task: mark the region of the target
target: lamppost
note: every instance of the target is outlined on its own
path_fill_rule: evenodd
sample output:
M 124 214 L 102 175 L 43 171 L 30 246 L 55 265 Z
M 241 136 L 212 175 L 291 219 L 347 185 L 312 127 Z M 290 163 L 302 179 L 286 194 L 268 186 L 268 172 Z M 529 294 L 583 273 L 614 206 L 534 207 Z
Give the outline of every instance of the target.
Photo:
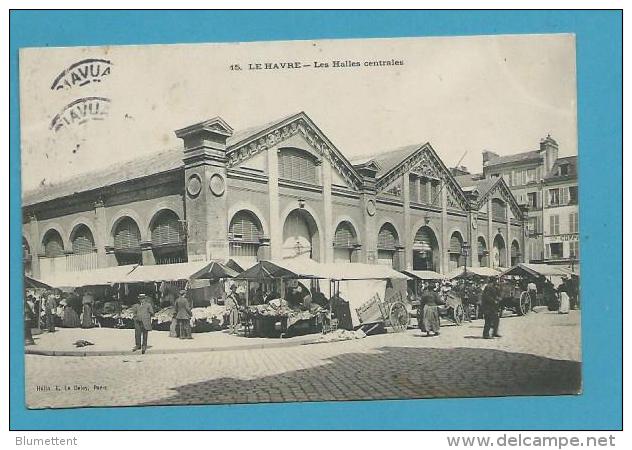
M 461 249 L 461 254 L 464 258 L 464 263 L 463 268 L 464 266 L 464 272 L 463 270 L 464 276 L 467 272 L 467 258 L 469 254 L 470 244 L 466 241 L 465 240 L 462 244 Z

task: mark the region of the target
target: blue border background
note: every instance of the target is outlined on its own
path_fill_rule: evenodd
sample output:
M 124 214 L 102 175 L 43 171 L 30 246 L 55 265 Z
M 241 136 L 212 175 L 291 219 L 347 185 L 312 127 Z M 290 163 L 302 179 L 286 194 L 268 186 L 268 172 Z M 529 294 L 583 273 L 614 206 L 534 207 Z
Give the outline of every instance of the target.
M 11 280 L 10 429 L 324 429 L 618 429 L 622 427 L 622 51 L 622 13 L 618 11 L 416 11 L 357 12 L 235 11 L 12 11 L 10 26 L 10 274 Z M 520 34 L 525 33 L 575 33 L 577 37 L 578 106 L 582 264 L 584 395 L 573 397 L 537 397 L 462 399 L 180 407 L 106 408 L 28 411 L 24 402 L 24 359 L 23 355 L 20 179 L 19 132 L 18 57 L 19 47 L 214 42 L 341 38 L 498 34 Z

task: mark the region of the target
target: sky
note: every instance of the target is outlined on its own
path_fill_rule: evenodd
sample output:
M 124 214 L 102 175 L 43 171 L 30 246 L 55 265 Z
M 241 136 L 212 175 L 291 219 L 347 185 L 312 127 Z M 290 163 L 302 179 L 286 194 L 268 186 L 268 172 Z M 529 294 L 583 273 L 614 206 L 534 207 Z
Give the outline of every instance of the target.
M 349 160 L 411 144 L 430 142 L 447 166 L 465 165 L 473 173 L 482 171 L 482 150 L 490 150 L 502 155 L 537 149 L 542 138 L 549 134 L 559 143 L 560 156 L 577 155 L 575 45 L 573 34 L 499 36 L 266 42 L 254 43 L 91 47 L 23 49 L 20 54 L 20 110 L 23 191 L 47 185 L 113 164 L 123 164 L 133 158 L 182 145 L 174 130 L 220 115 L 235 131 L 268 122 L 303 110 Z M 86 58 L 103 58 L 112 62 L 111 73 L 98 82 L 63 90 L 50 90 L 54 79 L 67 67 Z M 77 124 L 54 131 L 50 128 L 51 120 L 74 100 L 94 96 L 110 98 L 109 113 L 101 120 Z M 312 66 L 294 69 L 248 70 L 248 64 L 298 62 Z M 366 67 L 364 61 L 399 60 L 403 65 Z M 333 61 L 360 61 L 361 67 L 332 68 Z M 230 70 L 236 64 L 243 70 Z

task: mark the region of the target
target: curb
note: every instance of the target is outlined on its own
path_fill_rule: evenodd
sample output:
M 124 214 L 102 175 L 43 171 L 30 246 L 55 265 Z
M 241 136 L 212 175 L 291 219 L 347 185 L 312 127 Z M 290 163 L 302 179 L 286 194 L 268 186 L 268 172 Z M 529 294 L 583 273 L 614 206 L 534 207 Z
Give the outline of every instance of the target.
M 148 354 L 167 354 L 190 353 L 216 352 L 242 350 L 257 350 L 273 348 L 291 347 L 316 343 L 317 338 L 314 339 L 299 341 L 290 341 L 228 346 L 222 347 L 206 347 L 182 349 L 158 349 L 154 350 L 148 349 Z M 66 350 L 40 350 L 28 347 L 25 350 L 25 354 L 44 356 L 61 356 L 84 357 L 100 356 L 133 355 L 142 355 L 138 352 L 113 350 L 96 351 Z

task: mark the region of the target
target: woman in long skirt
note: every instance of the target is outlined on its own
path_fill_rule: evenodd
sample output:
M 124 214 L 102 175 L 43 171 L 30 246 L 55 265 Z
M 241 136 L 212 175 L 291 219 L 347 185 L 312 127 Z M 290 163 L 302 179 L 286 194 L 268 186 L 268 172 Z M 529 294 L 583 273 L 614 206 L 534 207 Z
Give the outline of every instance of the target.
M 423 326 L 428 337 L 432 331 L 435 336 L 440 334 L 440 327 L 439 304 L 442 303 L 437 292 L 431 292 L 427 291 L 422 295 L 423 311 Z
M 63 308 L 63 313 L 62 326 L 65 328 L 77 328 L 81 326 L 81 322 L 80 321 L 79 316 L 76 312 L 71 306 L 67 304 L 65 300 L 60 303 Z
M 570 309 L 570 299 L 566 291 L 562 289 L 559 293 L 560 306 L 558 312 L 560 314 L 568 314 Z

